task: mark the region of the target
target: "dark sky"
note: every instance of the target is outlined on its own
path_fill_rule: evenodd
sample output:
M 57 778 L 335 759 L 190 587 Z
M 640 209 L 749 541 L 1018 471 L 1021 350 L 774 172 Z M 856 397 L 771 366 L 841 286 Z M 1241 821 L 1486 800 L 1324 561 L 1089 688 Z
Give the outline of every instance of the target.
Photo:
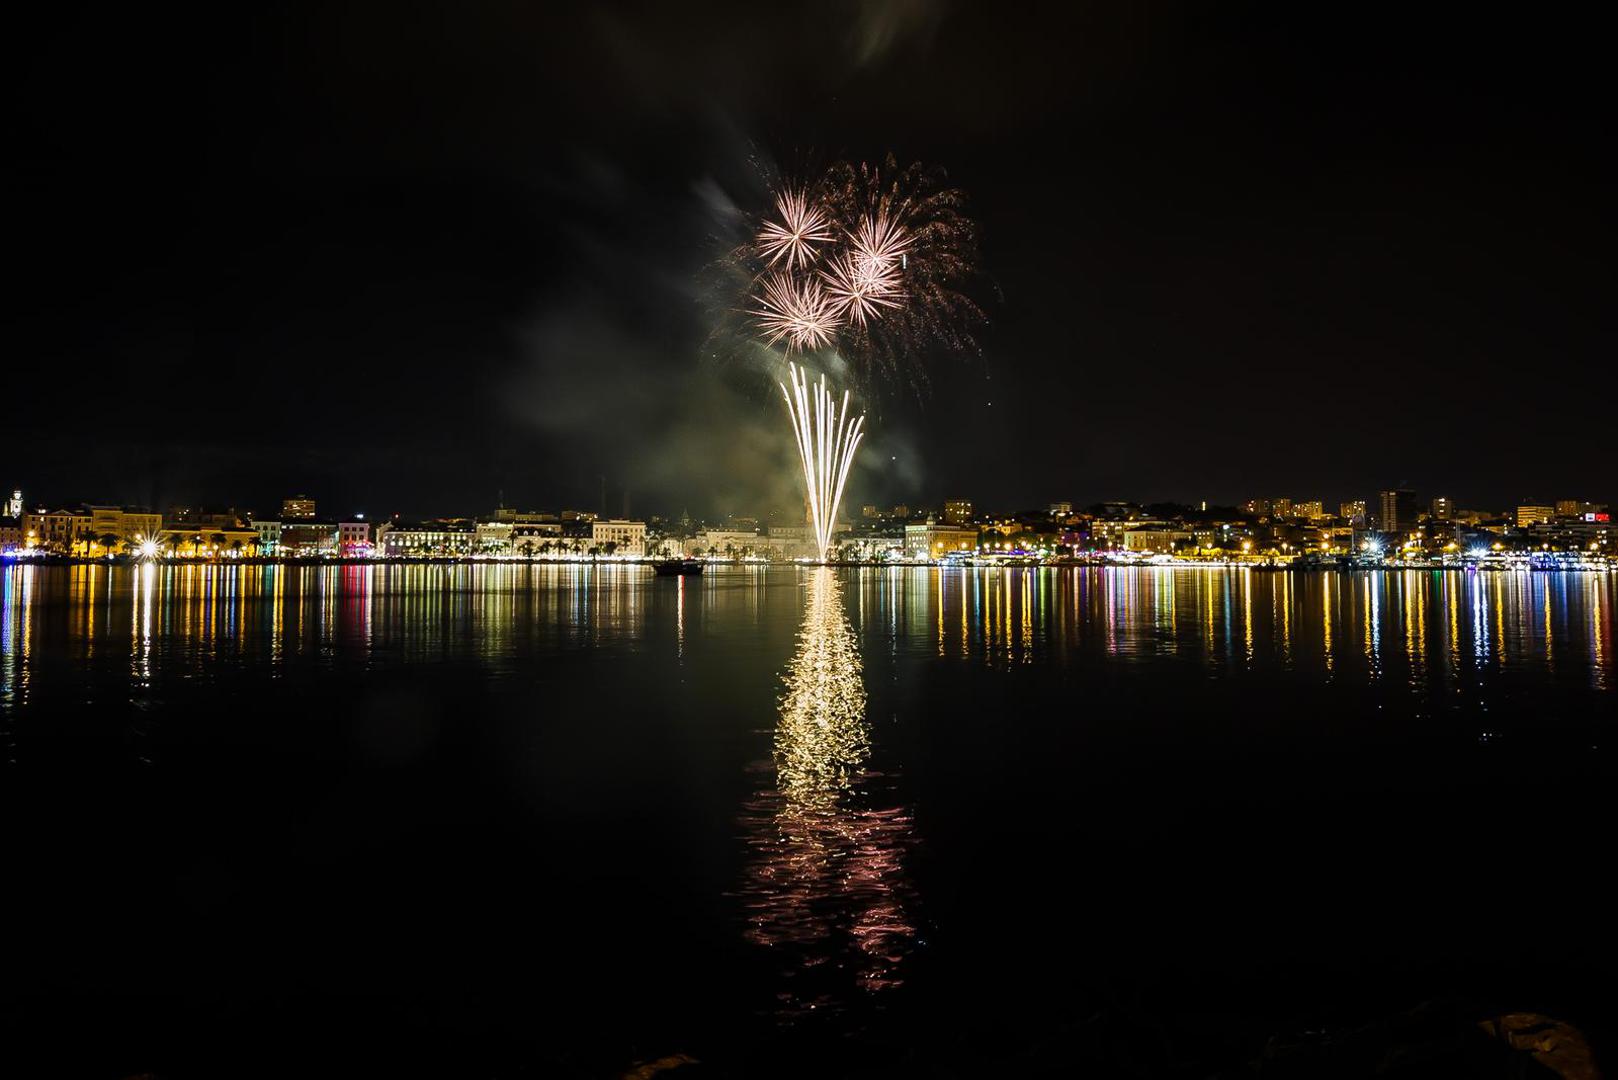
M 1335 501 L 1396 484 L 1486 507 L 1525 498 L 1616 498 L 1613 91 L 1601 32 L 1568 18 L 1415 12 L 1411 6 L 938 4 L 582 4 L 570 14 L 539 4 L 224 5 L 189 16 L 139 4 L 101 11 L 59 4 L 14 26 L 9 208 L 13 285 L 1 483 L 43 500 L 200 502 L 262 508 L 304 490 L 333 512 L 467 513 L 507 504 L 596 506 L 604 477 L 613 511 L 720 513 L 791 503 L 791 446 L 778 398 L 703 364 L 702 268 L 714 256 L 715 204 L 761 200 L 756 162 L 780 168 L 891 153 L 941 166 L 971 197 L 997 299 L 979 358 L 938 357 L 924 399 L 897 390 L 869 403 L 871 435 L 850 500 L 927 502 L 958 493 L 997 507 L 1116 498 L 1234 501 L 1258 493 Z

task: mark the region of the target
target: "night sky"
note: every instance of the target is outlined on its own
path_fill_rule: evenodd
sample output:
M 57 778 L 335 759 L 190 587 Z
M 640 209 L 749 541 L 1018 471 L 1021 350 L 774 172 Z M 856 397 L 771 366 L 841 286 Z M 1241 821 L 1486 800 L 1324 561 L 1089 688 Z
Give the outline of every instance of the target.
M 1 486 L 23 485 L 32 501 L 195 502 L 272 510 L 283 495 L 306 491 L 333 513 L 475 514 L 496 505 L 597 507 L 605 484 L 612 512 L 718 514 L 790 505 L 794 447 L 769 386 L 704 362 L 710 319 L 700 280 L 715 251 L 716 205 L 764 206 L 760 172 L 887 154 L 937 165 L 971 195 L 991 287 L 982 357 L 937 357 L 925 396 L 897 387 L 868 402 L 872 436 L 848 500 L 924 503 L 959 494 L 998 508 L 1114 498 L 1234 501 L 1256 494 L 1339 500 L 1398 485 L 1488 508 L 1527 498 L 1618 498 L 1613 424 L 1615 309 L 1612 95 L 1605 36 L 1577 23 L 1415 13 L 1409 6 L 1075 5 L 899 3 L 589 5 L 564 14 L 539 4 L 231 6 L 187 16 L 137 4 L 102 12 L 56 4 L 11 26 L 14 90 L 8 201 L 13 272 Z

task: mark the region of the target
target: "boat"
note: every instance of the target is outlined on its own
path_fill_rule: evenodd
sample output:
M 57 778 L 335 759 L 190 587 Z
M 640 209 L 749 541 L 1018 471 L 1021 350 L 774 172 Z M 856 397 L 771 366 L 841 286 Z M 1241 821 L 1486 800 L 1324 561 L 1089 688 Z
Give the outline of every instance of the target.
M 654 570 L 657 575 L 664 576 L 701 574 L 703 570 L 703 562 L 693 559 L 672 559 L 654 563 Z

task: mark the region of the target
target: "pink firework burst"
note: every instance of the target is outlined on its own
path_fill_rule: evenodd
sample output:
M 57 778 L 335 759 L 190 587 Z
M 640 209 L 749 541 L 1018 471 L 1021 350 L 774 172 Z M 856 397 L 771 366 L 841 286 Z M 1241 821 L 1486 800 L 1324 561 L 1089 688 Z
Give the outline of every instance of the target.
M 863 328 L 868 321 L 880 315 L 882 310 L 896 308 L 902 304 L 903 293 L 899 283 L 898 266 L 889 267 L 856 250 L 844 253 L 832 259 L 822 275 L 826 294 L 836 316 Z
M 805 192 L 788 189 L 777 195 L 777 210 L 780 220 L 766 220 L 762 226 L 758 238 L 759 251 L 770 267 L 784 260 L 789 269 L 809 266 L 816 256 L 816 246 L 834 239 L 835 235 L 828 218 L 821 208 L 809 201 Z
M 821 348 L 831 343 L 836 333 L 837 315 L 834 304 L 818 281 L 810 279 L 798 280 L 786 274 L 777 273 L 763 279 L 756 307 L 752 311 L 768 344 L 773 345 L 785 340 L 789 351 Z

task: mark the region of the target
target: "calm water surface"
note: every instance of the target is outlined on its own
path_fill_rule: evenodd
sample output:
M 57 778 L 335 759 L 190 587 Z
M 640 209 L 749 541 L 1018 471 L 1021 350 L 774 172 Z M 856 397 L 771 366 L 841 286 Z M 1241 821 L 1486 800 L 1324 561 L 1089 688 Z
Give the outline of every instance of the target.
M 1617 581 L 1608 575 L 1427 572 L 1292 575 L 1221 569 L 727 570 L 670 581 L 637 567 L 544 566 L 6 567 L 0 577 L 0 733 L 9 792 L 6 924 L 21 936 L 4 981 L 9 1012 L 26 1044 L 110 1075 L 242 1072 L 321 1054 L 360 1068 L 401 1052 L 488 1065 L 491 1074 L 608 1073 L 637 1059 L 682 1051 L 737 1072 L 944 1070 L 947 1062 L 1008 1063 L 1124 1024 L 1130 1043 L 1214 1068 L 1270 1035 L 1437 999 L 1559 1010 L 1589 1022 L 1616 952 L 1597 881 L 1611 822 Z

